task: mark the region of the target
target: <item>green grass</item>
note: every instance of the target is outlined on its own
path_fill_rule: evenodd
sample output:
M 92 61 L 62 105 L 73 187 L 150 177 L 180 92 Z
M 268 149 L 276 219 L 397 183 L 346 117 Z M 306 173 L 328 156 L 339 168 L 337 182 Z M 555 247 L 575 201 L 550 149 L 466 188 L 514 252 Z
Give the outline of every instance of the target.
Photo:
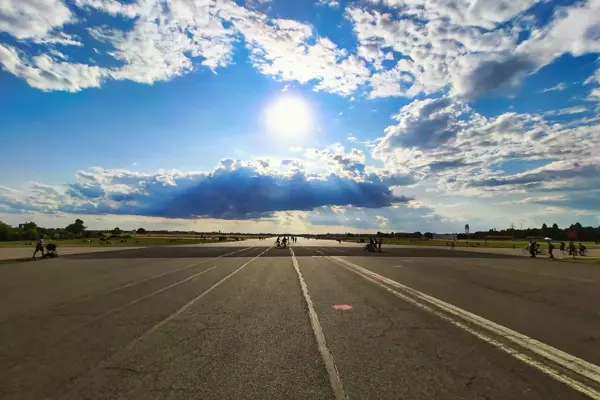
M 148 246 L 163 246 L 188 244 L 219 243 L 218 240 L 183 238 L 177 241 L 172 241 L 173 238 L 162 238 L 144 237 L 128 239 L 111 239 L 109 244 L 102 242 L 98 238 L 90 239 L 89 243 L 84 239 L 52 240 L 45 239 L 45 244 L 52 243 L 56 244 L 58 248 L 65 247 L 125 247 Z M 35 241 L 8 241 L 6 242 L 0 242 L 0 248 L 35 248 Z M 233 239 L 229 238 L 225 241 L 233 241 Z M 121 243 L 121 240 L 125 240 L 125 243 Z

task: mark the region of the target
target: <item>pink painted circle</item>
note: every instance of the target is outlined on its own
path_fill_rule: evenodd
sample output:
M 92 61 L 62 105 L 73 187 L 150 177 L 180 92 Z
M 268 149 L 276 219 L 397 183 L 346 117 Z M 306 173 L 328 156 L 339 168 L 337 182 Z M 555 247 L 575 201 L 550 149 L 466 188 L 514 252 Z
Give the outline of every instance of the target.
M 342 310 L 344 311 L 352 309 L 352 306 L 345 304 L 337 304 L 339 305 L 334 305 L 331 307 L 337 310 Z

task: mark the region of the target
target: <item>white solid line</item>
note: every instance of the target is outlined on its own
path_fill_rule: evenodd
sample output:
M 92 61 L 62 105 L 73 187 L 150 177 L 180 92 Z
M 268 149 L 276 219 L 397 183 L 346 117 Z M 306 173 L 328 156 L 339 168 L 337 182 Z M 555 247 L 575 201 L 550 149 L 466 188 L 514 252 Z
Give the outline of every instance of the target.
M 141 336 L 134 340 L 126 348 L 125 352 L 133 349 L 137 343 L 157 330 L 178 316 L 183 312 L 190 307 L 199 300 L 211 292 L 224 282 L 258 258 L 265 253 L 270 249 L 270 247 L 250 260 L 245 263 L 240 267 L 229 274 L 196 297 L 191 300 L 174 313 L 169 316 L 161 321 L 151 328 Z
M 326 367 L 328 373 L 331 386 L 336 400 L 343 400 L 347 398 L 345 394 L 339 373 L 333 357 L 327 346 L 325 336 L 319 321 L 310 296 L 306 283 L 300 270 L 298 262 L 292 249 L 290 248 L 294 268 L 295 268 L 300 284 L 304 298 L 308 308 L 311 324 L 318 346 L 319 351 Z
M 328 249 L 340 252 L 343 253 L 347 253 L 344 251 L 333 247 L 329 247 Z
M 69 305 L 74 304 L 91 299 L 97 297 L 109 294 L 143 283 L 147 282 L 151 280 L 165 276 L 184 270 L 216 260 L 226 256 L 232 255 L 252 248 L 250 247 L 244 249 L 229 253 L 224 254 L 219 256 L 207 259 L 200 262 L 175 269 L 171 270 L 136 281 L 128 283 L 118 287 L 109 290 L 105 292 L 94 294 L 77 299 L 71 302 L 65 303 L 65 305 Z
M 600 384 L 600 367 L 533 339 L 469 312 L 392 280 L 338 257 L 327 257 L 332 260 L 399 297 L 412 304 L 428 311 L 440 318 L 446 320 L 524 362 L 536 368 L 563 383 L 595 400 L 600 400 L 600 392 L 589 386 L 564 374 L 552 367 L 535 360 L 516 349 L 503 344 L 481 332 L 476 331 L 458 320 L 439 312 L 440 309 L 465 322 L 470 323 L 493 333 L 543 357 L 577 374 L 585 377 Z M 391 289 L 386 284 L 395 287 L 418 298 L 421 302 L 414 298 Z

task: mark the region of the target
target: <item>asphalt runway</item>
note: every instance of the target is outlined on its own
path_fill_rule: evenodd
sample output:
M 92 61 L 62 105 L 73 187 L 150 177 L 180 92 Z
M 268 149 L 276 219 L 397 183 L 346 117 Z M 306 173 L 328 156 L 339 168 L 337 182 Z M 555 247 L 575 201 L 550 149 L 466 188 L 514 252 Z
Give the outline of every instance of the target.
M 222 245 L 163 247 L 75 255 L 48 260 L 0 265 L 0 399 L 54 399 L 58 400 L 115 399 L 571 399 L 600 398 L 600 271 L 597 267 L 502 255 L 424 248 L 384 248 L 382 253 L 365 253 L 360 246 L 302 239 L 290 249 L 271 248 L 272 241 L 255 240 Z

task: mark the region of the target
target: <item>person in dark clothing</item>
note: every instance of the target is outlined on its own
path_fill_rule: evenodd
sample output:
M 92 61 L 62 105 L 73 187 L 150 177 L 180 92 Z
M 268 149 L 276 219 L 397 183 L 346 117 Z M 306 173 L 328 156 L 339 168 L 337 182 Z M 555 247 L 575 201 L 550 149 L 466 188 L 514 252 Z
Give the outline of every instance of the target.
M 548 248 L 549 258 L 553 259 L 554 258 L 553 253 L 555 247 L 554 246 L 549 240 L 548 243 Z
M 573 241 L 572 240 L 569 244 L 569 255 L 575 257 L 577 252 L 576 249 L 575 245 Z
M 531 240 L 529 244 L 529 250 L 531 259 L 532 258 L 536 258 L 536 245 L 535 241 Z

